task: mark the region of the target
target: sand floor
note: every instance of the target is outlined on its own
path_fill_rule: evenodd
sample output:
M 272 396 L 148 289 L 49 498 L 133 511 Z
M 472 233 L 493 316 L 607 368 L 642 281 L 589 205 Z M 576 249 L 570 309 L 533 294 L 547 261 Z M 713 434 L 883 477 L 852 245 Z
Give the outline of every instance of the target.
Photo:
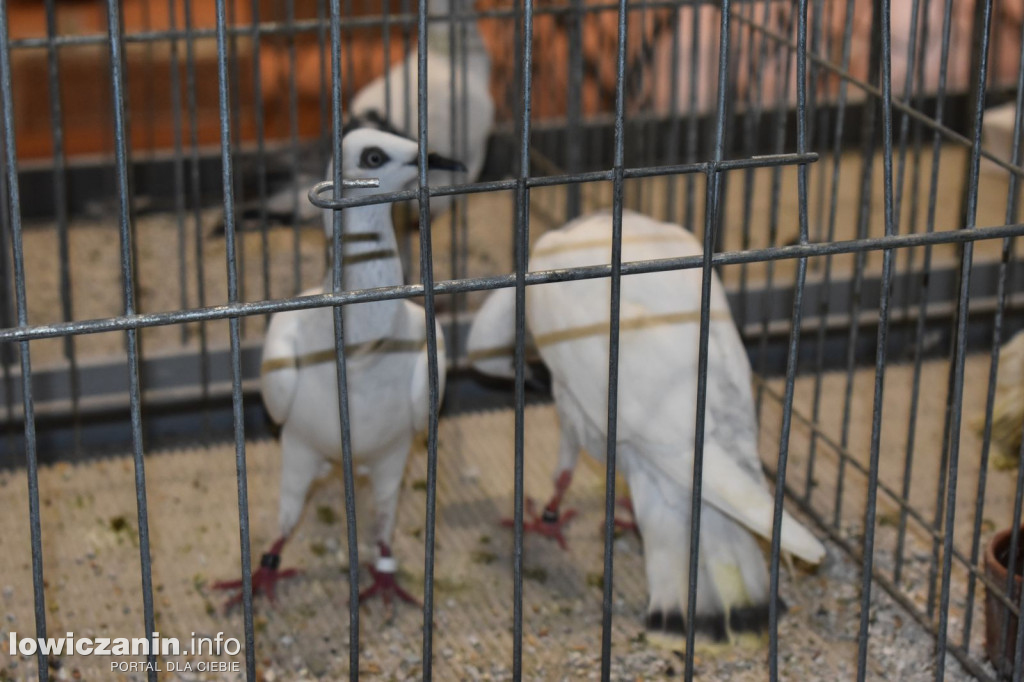
M 434 663 L 438 679 L 509 679 L 511 650 L 511 534 L 497 524 L 511 509 L 513 412 L 505 410 L 443 418 L 440 431 L 435 600 Z M 57 464 L 40 471 L 48 630 L 73 631 L 79 636 L 129 636 L 143 628 L 132 465 L 130 458 L 114 457 L 77 465 Z M 162 636 L 188 637 L 191 632 L 242 636 L 241 614 L 220 612 L 221 596 L 209 584 L 239 573 L 238 522 L 233 447 L 215 447 L 149 454 L 146 465 L 157 623 Z M 302 567 L 303 575 L 281 586 L 277 606 L 256 601 L 257 659 L 262 679 L 337 679 L 347 672 L 348 631 L 345 526 L 340 482 L 334 477 L 317 489 L 284 556 L 284 565 Z M 600 634 L 603 470 L 585 457 L 569 499 L 581 514 L 569 528 L 569 552 L 535 536 L 526 540 L 524 678 L 534 680 L 578 679 L 597 676 Z M 829 542 L 830 558 L 816 573 L 781 568 L 781 593 L 791 608 L 780 624 L 780 674 L 786 679 L 847 679 L 855 671 L 860 592 L 859 565 Z M 623 536 L 615 544 L 614 679 L 658 679 L 681 675 L 681 658 L 644 640 L 642 622 L 645 600 L 641 545 L 635 537 Z M 1 633 L 30 631 L 33 626 L 25 473 L 0 473 L 6 512 L 0 519 Z M 877 587 L 873 590 L 868 679 L 932 679 L 934 639 Z M 361 672 L 366 679 L 416 679 L 419 673 L 422 615 L 418 608 L 399 607 L 390 623 L 378 601 L 361 608 Z M 406 586 L 422 595 L 425 453 L 419 446 L 409 459 L 394 546 Z M 275 537 L 279 449 L 273 440 L 247 444 L 254 560 Z M 933 502 L 938 444 L 934 413 L 942 406 L 943 362 L 927 363 L 911 500 L 925 514 Z M 558 438 L 553 407 L 545 405 L 526 408 L 526 487 L 539 498 L 548 494 Z M 907 367 L 889 368 L 880 479 L 891 486 L 900 483 Z M 766 648 L 698 650 L 699 679 L 761 680 L 766 676 Z M 964 429 L 956 531 L 956 544 L 968 553 L 979 440 L 970 429 Z M 915 603 L 924 604 L 931 547 L 928 536 L 912 523 L 908 532 L 903 587 Z M 850 447 L 853 457 L 866 463 L 870 423 L 870 370 L 856 372 Z M 1008 523 L 1014 474 L 996 471 L 989 476 L 982 539 Z M 863 476 L 847 473 L 840 534 L 856 543 L 862 535 Z M 820 448 L 811 507 L 831 518 L 837 460 L 827 448 Z M 882 571 L 892 571 L 895 533 L 892 504 L 880 494 L 875 563 Z M 778 407 L 769 395 L 762 411 L 762 456 L 773 467 L 778 450 Z M 806 429 L 794 426 L 787 479 L 798 491 L 803 484 L 807 449 Z M 831 434 L 841 413 L 840 373 L 827 375 L 822 427 Z M 964 622 L 965 572 L 953 571 L 950 636 L 959 642 Z M 59 675 L 108 680 L 93 658 L 63 658 Z M 988 361 L 973 356 L 968 363 L 967 404 L 975 407 Z M 1 658 L 0 669 L 15 680 L 32 673 L 34 660 Z M 972 655 L 981 662 L 981 591 L 979 587 L 970 644 Z M 805 411 L 814 379 L 798 379 L 796 409 Z M 946 679 L 970 679 L 950 656 Z

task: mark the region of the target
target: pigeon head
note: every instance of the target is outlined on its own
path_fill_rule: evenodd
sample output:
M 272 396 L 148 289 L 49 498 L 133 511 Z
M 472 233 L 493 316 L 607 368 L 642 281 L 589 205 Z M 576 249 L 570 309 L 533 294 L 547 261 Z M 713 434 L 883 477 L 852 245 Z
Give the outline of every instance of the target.
M 372 190 L 353 190 L 352 194 L 363 192 L 382 193 L 400 191 L 416 180 L 418 173 L 419 149 L 415 141 L 395 133 L 370 127 L 358 127 L 346 133 L 342 142 L 342 174 L 347 179 L 363 179 L 378 178 L 380 187 Z M 465 171 L 463 163 L 430 152 L 427 158 L 427 167 L 432 170 Z

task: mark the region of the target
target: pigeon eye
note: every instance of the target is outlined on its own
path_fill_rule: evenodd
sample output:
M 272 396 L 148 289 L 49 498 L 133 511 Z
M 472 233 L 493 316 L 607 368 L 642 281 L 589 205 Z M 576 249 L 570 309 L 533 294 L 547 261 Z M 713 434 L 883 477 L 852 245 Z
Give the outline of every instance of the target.
M 364 150 L 361 155 L 360 162 L 360 167 L 371 169 L 375 169 L 380 167 L 390 159 L 379 147 L 372 147 Z

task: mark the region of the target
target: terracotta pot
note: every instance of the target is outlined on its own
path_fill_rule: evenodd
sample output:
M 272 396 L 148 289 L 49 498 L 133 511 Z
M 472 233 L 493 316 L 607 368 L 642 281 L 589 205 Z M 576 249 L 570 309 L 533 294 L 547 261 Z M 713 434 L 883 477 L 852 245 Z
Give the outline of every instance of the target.
M 1007 610 L 1005 605 L 990 588 L 986 587 L 985 615 L 986 633 L 986 652 L 993 665 L 1000 674 L 1008 678 L 1012 675 L 1018 624 L 1018 617 L 1009 613 L 1005 646 L 1002 646 L 1001 629 Z M 998 586 L 1005 586 L 1007 578 L 1007 568 L 1011 537 L 1010 528 L 996 534 L 987 547 L 984 556 L 984 569 L 987 576 Z M 1018 543 L 1018 556 L 1015 562 L 1015 576 L 1010 598 L 1014 603 L 1019 603 L 1022 580 L 1019 572 L 1024 566 L 1024 527 L 1021 528 Z

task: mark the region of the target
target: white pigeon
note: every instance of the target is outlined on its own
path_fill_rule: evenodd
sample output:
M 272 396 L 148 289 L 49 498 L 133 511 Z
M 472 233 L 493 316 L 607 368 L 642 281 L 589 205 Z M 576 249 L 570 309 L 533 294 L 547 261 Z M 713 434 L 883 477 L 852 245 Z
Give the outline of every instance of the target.
M 701 269 L 689 269 L 627 276 L 622 279 L 616 450 L 620 469 L 628 482 L 644 547 L 649 598 L 647 629 L 676 636 L 685 633 L 688 593 L 689 541 L 697 378 Z M 744 632 L 761 632 L 767 624 L 769 579 L 755 536 L 772 537 L 773 496 L 765 483 L 757 451 L 757 423 L 751 391 L 751 371 L 745 350 L 729 311 L 724 290 L 716 275 L 712 283 L 698 590 L 696 633 L 715 641 L 727 641 Z M 561 432 L 555 494 L 543 517 L 530 519 L 528 529 L 543 532 L 560 526 L 559 505 L 571 479 L 581 447 L 602 459 L 606 449 L 610 302 L 610 279 L 603 278 L 529 286 L 527 290 L 527 324 L 550 375 Z M 609 210 L 580 217 L 538 239 L 530 256 L 531 269 L 538 271 L 609 263 L 613 218 Z M 700 255 L 703 248 L 689 231 L 625 210 L 622 221 L 623 262 Z M 514 290 L 498 290 L 485 304 L 471 331 L 468 349 L 478 371 L 507 375 L 508 366 L 499 349 L 512 347 Z M 782 550 L 816 565 L 826 552 L 815 536 L 784 512 L 781 533 Z
M 428 143 L 431 149 L 442 155 L 461 160 L 466 166 L 466 174 L 459 175 L 441 170 L 430 172 L 428 181 L 431 186 L 442 186 L 475 181 L 483 170 L 489 136 L 494 123 L 495 107 L 490 89 L 491 60 L 475 21 L 449 21 L 430 21 L 427 28 Z M 402 62 L 362 88 L 353 98 L 348 110 L 352 115 L 414 138 L 418 130 L 418 52 L 414 48 Z M 430 17 L 448 17 L 453 11 L 457 14 L 473 11 L 473 0 L 428 0 Z M 432 216 L 442 213 L 452 204 L 453 196 L 431 197 L 430 206 Z M 451 36 L 455 38 L 453 56 Z M 454 101 L 451 95 L 454 80 Z
M 351 447 L 355 464 L 369 473 L 375 506 L 374 537 L 378 553 L 373 571 L 374 585 L 359 598 L 380 594 L 389 604 L 393 595 L 410 602 L 414 599 L 395 582 L 396 563 L 391 550 L 399 490 L 408 454 L 416 434 L 426 427 L 428 419 L 428 359 L 424 308 L 407 299 L 352 304 L 343 307 Z M 280 537 L 262 558 L 259 570 L 253 574 L 253 591 L 265 590 L 272 599 L 274 582 L 293 573 L 279 571 L 280 551 L 299 519 L 311 482 L 327 473 L 342 454 L 333 311 L 330 307 L 283 312 L 271 316 L 262 355 L 261 392 L 267 411 L 281 429 L 282 463 L 279 515 Z M 403 284 L 403 279 L 389 203 L 382 203 L 343 210 L 343 289 L 352 290 Z M 417 175 L 418 145 L 409 139 L 373 129 L 356 128 L 343 137 L 343 178 L 348 179 L 380 178 L 379 189 L 344 189 L 345 197 L 397 191 Z M 441 324 L 437 324 L 439 387 L 443 396 L 446 364 Z M 427 159 L 429 168 L 458 169 L 459 163 L 432 153 Z M 332 235 L 333 213 L 324 213 L 325 230 Z M 322 288 L 304 292 L 308 295 L 331 290 L 329 273 Z M 238 588 L 239 581 L 217 584 L 223 588 Z
M 428 141 L 430 149 L 446 157 L 459 159 L 466 168 L 457 172 L 437 169 L 428 173 L 428 184 L 433 187 L 477 181 L 483 169 L 489 137 L 494 124 L 495 106 L 490 89 L 491 60 L 476 23 L 457 20 L 454 27 L 455 57 L 451 52 L 452 23 L 445 19 L 428 23 L 427 44 L 428 74 Z M 404 60 L 360 89 L 353 97 L 348 109 L 351 117 L 361 119 L 362 125 L 414 138 L 418 136 L 418 55 L 415 46 Z M 319 216 L 321 211 L 306 199 L 307 192 L 320 178 L 310 175 L 302 162 L 288 186 L 268 194 L 262 210 L 251 202 L 241 212 L 247 226 L 264 215 L 270 223 L 303 224 Z M 430 17 L 448 17 L 453 11 L 457 14 L 473 11 L 473 0 L 428 0 Z M 430 198 L 431 216 L 437 216 L 448 210 L 454 199 L 451 195 Z M 455 87 L 454 108 L 451 87 L 453 79 Z M 418 220 L 418 212 L 412 211 L 414 223 Z M 213 233 L 223 234 L 222 224 Z M 452 136 L 453 112 L 456 135 Z M 405 188 L 416 185 L 414 178 Z

